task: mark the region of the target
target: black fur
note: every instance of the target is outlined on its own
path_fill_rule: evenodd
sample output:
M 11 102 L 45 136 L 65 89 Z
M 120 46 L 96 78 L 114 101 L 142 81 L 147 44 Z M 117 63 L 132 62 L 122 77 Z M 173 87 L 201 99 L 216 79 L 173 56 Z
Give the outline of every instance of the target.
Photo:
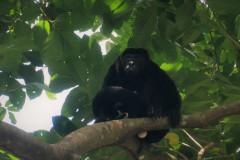
M 96 122 L 100 122 L 110 120 L 122 118 L 127 114 L 129 118 L 153 117 L 155 118 L 168 116 L 169 123 L 172 127 L 176 127 L 180 121 L 180 117 L 181 99 L 174 83 L 170 78 L 158 65 L 151 61 L 146 50 L 141 48 L 127 48 L 122 55 L 118 57 L 114 64 L 110 68 L 104 80 L 104 83 L 102 88 L 97 94 L 93 100 L 93 113 L 96 118 Z M 163 138 L 169 130 L 165 130 L 149 131 L 146 137 L 142 139 L 144 142 L 149 143 L 157 142 Z

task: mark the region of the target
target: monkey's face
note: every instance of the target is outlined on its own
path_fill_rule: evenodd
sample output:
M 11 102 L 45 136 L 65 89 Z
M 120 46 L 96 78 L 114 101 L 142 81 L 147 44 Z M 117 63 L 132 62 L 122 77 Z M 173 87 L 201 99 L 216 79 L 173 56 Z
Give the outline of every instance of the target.
M 132 77 L 140 75 L 144 70 L 145 66 L 145 58 L 140 54 L 136 54 L 136 53 L 134 54 L 128 53 L 124 55 L 123 54 L 122 63 L 123 70 L 126 76 Z

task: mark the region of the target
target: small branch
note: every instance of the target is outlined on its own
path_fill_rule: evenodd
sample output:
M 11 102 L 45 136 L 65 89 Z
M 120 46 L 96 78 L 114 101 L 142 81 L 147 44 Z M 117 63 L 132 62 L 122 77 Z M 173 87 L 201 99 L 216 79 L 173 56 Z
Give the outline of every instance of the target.
M 200 148 L 202 148 L 202 146 L 190 135 L 187 131 L 183 129 L 182 131 L 188 136 L 191 141 L 192 139 L 192 142 L 198 146 Z
M 142 131 L 158 129 L 165 129 L 169 128 L 167 118 L 154 119 L 150 118 L 139 118 L 137 119 L 127 119 L 115 120 L 107 122 L 99 123 L 81 128 L 73 132 L 68 135 L 61 141 L 55 144 L 48 144 L 39 140 L 38 140 L 29 134 L 19 129 L 4 122 L 0 122 L 0 147 L 22 157 L 27 160 L 29 159 L 40 160 L 62 160 L 66 159 L 71 160 L 77 160 L 84 154 L 90 151 L 100 148 L 104 146 L 115 145 L 120 145 L 126 138 L 131 137 Z M 227 105 L 219 106 L 209 110 L 202 112 L 190 115 L 183 115 L 181 122 L 178 128 L 207 128 L 208 126 L 217 124 L 223 118 L 231 115 L 235 115 L 240 114 L 240 102 Z
M 185 143 L 181 143 L 182 145 L 191 149 L 196 152 L 198 152 L 198 150 L 191 146 Z
M 162 146 L 160 146 L 156 144 L 153 144 L 153 145 L 161 150 L 161 149 L 164 150 L 162 149 L 167 150 L 168 150 L 168 151 L 176 154 L 184 160 L 188 160 L 188 158 L 183 154 L 177 151 L 172 149 L 173 148 L 169 148 Z M 172 154 L 171 157 L 173 157 Z M 169 154 L 168 153 L 168 155 L 169 155 Z M 175 158 L 175 157 L 174 156 L 174 158 Z
M 204 155 L 204 153 L 208 150 L 213 146 L 214 146 L 214 143 L 211 143 L 201 149 L 198 153 L 198 155 L 197 160 L 201 160 L 203 155 Z
M 48 17 L 42 8 L 41 6 L 40 9 L 40 10 L 45 18 L 54 26 L 54 21 L 53 21 L 50 19 Z
M 170 151 L 176 154 L 184 160 L 189 160 L 185 155 L 172 149 L 173 148 L 169 148 Z

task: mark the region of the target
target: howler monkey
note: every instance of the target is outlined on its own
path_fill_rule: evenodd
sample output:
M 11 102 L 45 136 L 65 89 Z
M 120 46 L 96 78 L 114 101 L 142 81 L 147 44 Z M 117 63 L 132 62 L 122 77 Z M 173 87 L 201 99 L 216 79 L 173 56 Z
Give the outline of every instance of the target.
M 110 67 L 103 84 L 102 88 L 93 99 L 93 112 L 97 122 L 123 118 L 125 113 L 130 118 L 151 117 L 156 118 L 167 116 L 171 127 L 176 127 L 180 121 L 180 116 L 181 98 L 174 83 L 166 73 L 156 64 L 149 58 L 147 50 L 140 48 L 127 48 L 116 60 L 114 64 Z M 169 130 L 165 129 L 163 130 L 149 131 L 146 137 L 141 140 L 147 143 L 152 143 L 161 140 Z

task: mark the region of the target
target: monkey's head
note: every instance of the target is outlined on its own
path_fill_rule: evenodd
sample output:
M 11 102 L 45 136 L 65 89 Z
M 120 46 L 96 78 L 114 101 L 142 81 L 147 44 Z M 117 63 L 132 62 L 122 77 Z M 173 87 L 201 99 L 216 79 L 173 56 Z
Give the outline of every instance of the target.
M 123 73 L 128 77 L 135 77 L 142 74 L 146 69 L 147 68 L 147 64 L 149 57 L 148 58 L 148 53 L 145 49 L 139 48 L 127 48 L 119 58 L 120 59 L 118 59 Z

